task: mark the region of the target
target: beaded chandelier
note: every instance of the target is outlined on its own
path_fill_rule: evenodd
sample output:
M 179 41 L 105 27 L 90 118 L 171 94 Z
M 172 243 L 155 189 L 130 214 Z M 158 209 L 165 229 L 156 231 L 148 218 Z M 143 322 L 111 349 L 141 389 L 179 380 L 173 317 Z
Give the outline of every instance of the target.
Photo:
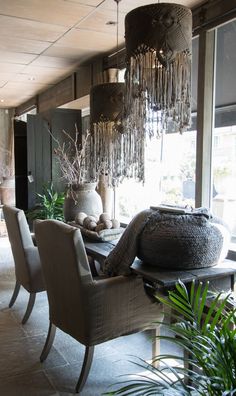
M 124 112 L 127 127 L 132 130 L 137 129 L 141 140 L 144 140 L 148 131 L 149 136 L 159 135 L 171 127 L 172 131 L 184 132 L 190 125 L 191 119 L 191 57 L 192 35 L 192 17 L 191 10 L 184 6 L 177 4 L 163 3 L 142 6 L 133 10 L 126 15 L 125 22 L 126 62 Z

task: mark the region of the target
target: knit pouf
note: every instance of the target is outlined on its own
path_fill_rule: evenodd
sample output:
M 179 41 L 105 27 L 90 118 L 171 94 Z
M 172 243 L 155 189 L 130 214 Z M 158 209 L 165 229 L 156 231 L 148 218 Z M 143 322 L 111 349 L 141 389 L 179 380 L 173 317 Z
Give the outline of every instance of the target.
M 230 232 L 224 223 L 218 218 L 211 216 L 207 216 L 201 213 L 195 214 L 179 214 L 167 213 L 155 210 L 149 217 L 139 237 L 138 250 L 137 256 L 143 261 L 148 264 L 162 268 L 177 269 L 193 269 L 213 266 L 226 257 L 230 238 Z

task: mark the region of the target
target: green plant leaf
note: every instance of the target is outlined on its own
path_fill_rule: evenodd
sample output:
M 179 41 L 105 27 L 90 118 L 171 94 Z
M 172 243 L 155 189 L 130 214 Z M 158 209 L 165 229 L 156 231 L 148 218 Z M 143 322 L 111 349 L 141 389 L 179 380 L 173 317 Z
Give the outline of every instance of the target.
M 64 220 L 63 208 L 64 202 L 65 196 L 64 198 L 64 193 L 59 193 L 54 190 L 53 183 L 43 184 L 43 193 L 36 193 L 38 203 L 36 207 L 27 211 L 26 214 L 27 218 L 32 220 L 37 219 L 54 219 L 62 221 Z
M 186 301 L 189 301 L 189 298 L 187 289 L 183 282 L 180 279 L 177 284 L 176 282 L 176 289 L 179 293 L 180 294 L 181 294 Z
M 199 283 L 196 290 L 195 289 L 195 293 L 194 304 L 192 305 L 193 307 L 193 311 L 196 316 L 197 309 L 198 310 L 200 299 L 202 286 L 202 282 L 199 282 Z
M 191 284 L 190 293 L 190 302 L 191 306 L 193 306 L 195 297 L 195 280 L 193 280 Z
M 139 395 L 146 396 L 151 395 L 178 396 L 182 395 L 195 396 L 236 396 L 236 307 L 229 301 L 230 295 L 222 296 L 222 292 L 214 295 L 210 292 L 208 283 L 204 285 L 192 283 L 189 292 L 180 281 L 175 290 L 170 292 L 168 298 L 156 295 L 157 299 L 172 310 L 171 316 L 174 323 L 163 323 L 172 332 L 173 336 L 161 335 L 156 338 L 160 340 L 181 346 L 188 356 L 187 360 L 190 366 L 186 367 L 178 366 L 180 362 L 184 363 L 183 357 L 167 354 L 156 356 L 152 366 L 141 360 L 133 363 L 152 375 L 137 375 L 129 382 L 109 394 L 126 396 L 131 395 Z M 168 363 L 168 359 L 176 360 L 176 365 L 170 366 Z M 155 363 L 160 363 L 160 367 L 154 367 Z
M 200 327 L 200 325 L 202 320 L 202 316 L 203 314 L 204 308 L 207 304 L 207 298 L 209 286 L 209 282 L 208 281 L 205 285 L 205 286 L 202 293 L 201 300 L 199 295 L 199 301 L 200 303 L 198 307 L 197 311 L 195 311 L 197 315 L 197 322 Z

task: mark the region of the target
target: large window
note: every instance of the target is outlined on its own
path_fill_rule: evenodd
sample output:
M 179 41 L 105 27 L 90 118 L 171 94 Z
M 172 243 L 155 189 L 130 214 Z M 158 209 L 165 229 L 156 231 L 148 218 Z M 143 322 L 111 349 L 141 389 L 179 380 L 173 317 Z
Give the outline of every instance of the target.
M 190 131 L 181 135 L 176 133 L 170 134 L 164 134 L 160 139 L 148 140 L 146 147 L 145 172 L 145 181 L 144 185 L 133 180 L 124 181 L 119 187 L 116 192 L 116 198 L 118 215 L 119 219 L 125 222 L 129 221 L 135 214 L 144 209 L 163 203 L 178 205 L 187 205 L 194 206 L 195 188 L 195 168 L 196 146 L 196 131 Z
M 158 139 L 151 139 L 147 138 L 145 153 L 145 181 L 144 185 L 133 180 L 125 180 L 116 190 L 116 216 L 122 221 L 127 223 L 138 212 L 151 206 L 156 206 L 162 203 L 187 206 L 185 205 L 195 206 L 195 178 L 196 156 L 196 129 L 197 91 L 197 75 L 198 53 L 198 38 L 193 39 L 192 84 L 192 103 L 193 119 L 191 131 L 187 131 L 181 135 L 178 133 L 168 133 L 164 134 Z
M 209 31 L 201 31 L 199 39 L 193 38 L 192 87 L 192 104 L 193 120 L 191 130 L 181 135 L 177 133 L 167 133 L 158 140 L 147 141 L 145 165 L 146 169 L 146 181 L 143 186 L 133 181 L 127 181 L 116 190 L 116 212 L 120 219 L 127 223 L 139 211 L 145 208 L 162 203 L 195 206 L 195 198 L 198 206 L 209 206 L 212 212 L 227 223 L 231 231 L 232 238 L 231 257 L 235 258 L 236 244 L 236 19 Z M 198 63 L 199 51 L 202 55 Z
M 236 22 L 235 20 L 218 28 L 216 32 L 216 62 L 215 85 L 215 101 L 214 124 L 212 147 L 212 183 L 213 183 L 211 204 L 213 213 L 225 220 L 230 228 L 232 235 L 232 242 L 236 243 Z

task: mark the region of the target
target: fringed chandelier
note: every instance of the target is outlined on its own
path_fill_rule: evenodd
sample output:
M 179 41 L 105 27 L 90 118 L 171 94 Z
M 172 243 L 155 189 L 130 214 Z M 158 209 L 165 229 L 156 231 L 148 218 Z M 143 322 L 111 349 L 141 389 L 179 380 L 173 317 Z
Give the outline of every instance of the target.
M 143 180 L 144 168 L 143 169 L 144 159 L 144 147 L 143 143 L 137 150 L 137 139 L 140 140 L 137 135 L 129 130 L 124 130 L 123 118 L 124 102 L 124 83 L 119 82 L 109 82 L 93 86 L 90 91 L 90 130 L 91 134 L 90 141 L 90 165 L 91 173 L 107 175 L 106 182 L 107 186 L 117 186 L 125 178 L 135 178 L 139 180 Z M 117 56 L 118 58 L 118 50 L 119 2 L 122 0 L 114 0 L 117 5 Z M 119 63 L 117 58 L 117 66 Z M 116 80 L 118 81 L 118 74 Z
M 124 131 L 123 128 L 124 83 L 104 83 L 92 87 L 90 91 L 90 128 L 91 132 L 90 143 L 90 163 L 91 173 L 107 175 L 107 186 L 116 186 L 125 178 L 135 178 L 139 180 L 143 180 L 144 149 L 144 145 L 141 145 L 141 150 L 137 150 L 137 140 L 139 137 L 129 131 Z
M 133 10 L 126 15 L 125 22 L 126 57 L 125 94 L 124 113 L 128 130 L 138 130 L 141 141 L 145 139 L 147 131 L 150 137 L 158 135 L 167 130 L 170 121 L 171 123 L 172 131 L 184 132 L 190 125 L 191 119 L 191 57 L 192 35 L 192 17 L 191 10 L 184 6 L 177 4 L 160 3 L 142 6 Z

